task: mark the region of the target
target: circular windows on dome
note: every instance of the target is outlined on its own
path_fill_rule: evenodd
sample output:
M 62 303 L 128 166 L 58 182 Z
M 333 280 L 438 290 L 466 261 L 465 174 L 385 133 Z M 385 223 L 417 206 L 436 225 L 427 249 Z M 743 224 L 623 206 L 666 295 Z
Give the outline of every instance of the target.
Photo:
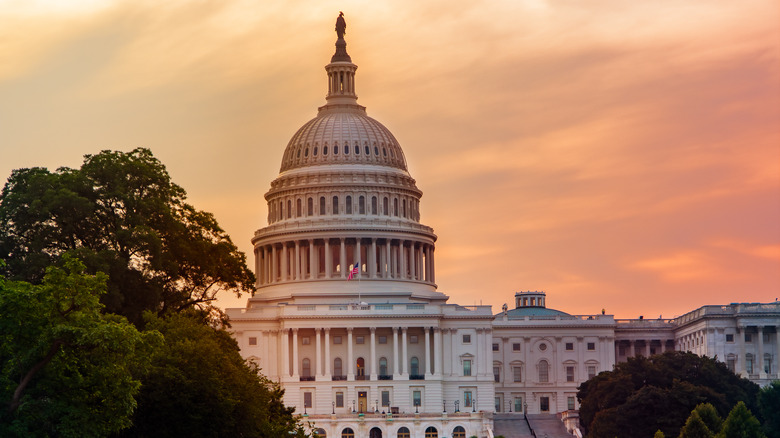
M 547 344 L 545 343 L 541 343 L 539 346 L 540 351 L 545 351 L 547 348 Z

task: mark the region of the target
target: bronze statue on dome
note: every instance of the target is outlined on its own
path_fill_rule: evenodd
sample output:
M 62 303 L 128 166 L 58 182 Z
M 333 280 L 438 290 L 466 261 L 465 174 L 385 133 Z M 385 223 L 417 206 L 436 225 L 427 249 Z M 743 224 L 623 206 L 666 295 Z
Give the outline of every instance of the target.
M 343 39 L 344 34 L 345 36 L 346 24 L 345 20 L 343 17 L 344 13 L 340 11 L 339 15 L 337 19 L 335 28 L 337 35 L 339 39 Z

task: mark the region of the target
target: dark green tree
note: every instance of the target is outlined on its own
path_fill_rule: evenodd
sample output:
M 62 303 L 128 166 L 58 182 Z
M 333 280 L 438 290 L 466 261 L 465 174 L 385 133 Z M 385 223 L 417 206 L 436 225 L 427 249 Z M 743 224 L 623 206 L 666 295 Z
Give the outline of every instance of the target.
M 764 438 L 765 436 L 761 429 L 761 424 L 746 406 L 744 402 L 739 401 L 729 414 L 723 424 L 721 432 L 716 436 L 719 438 Z
M 712 431 L 704 423 L 696 410 L 691 412 L 691 413 L 682 429 L 680 430 L 679 438 L 712 438 L 714 435 Z
M 637 357 L 617 365 L 613 371 L 601 373 L 580 386 L 578 396 L 580 403 L 580 422 L 590 438 L 602 438 L 650 436 L 659 429 L 667 436 L 676 436 L 685 423 L 687 416 L 699 403 L 710 402 L 718 412 L 725 416 L 729 409 L 740 400 L 746 400 L 754 406 L 759 387 L 746 379 L 741 379 L 728 370 L 725 365 L 713 359 L 682 352 L 668 352 L 651 358 Z
M 151 370 L 144 379 L 138 399 L 139 405 L 133 419 L 133 427 L 122 432 L 123 437 L 211 437 L 222 436 L 278 438 L 291 436 L 304 437 L 304 432 L 293 410 L 282 404 L 283 390 L 275 383 L 262 376 L 254 364 L 240 357 L 238 345 L 226 330 L 215 328 L 205 323 L 206 314 L 192 310 L 181 314 L 170 315 L 163 319 L 147 313 L 146 327 L 163 333 L 166 345 L 153 356 Z
M 132 369 L 143 370 L 147 365 L 148 352 L 161 343 L 161 335 L 155 332 L 140 333 L 122 317 L 103 314 L 99 296 L 105 292 L 105 275 L 84 275 L 83 265 L 75 259 L 64 257 L 63 268 L 49 267 L 40 285 L 0 279 L 0 436 L 39 437 L 53 436 L 72 437 L 103 437 L 130 425 L 130 417 L 136 405 L 134 397 L 142 383 L 130 373 Z
M 758 403 L 760 412 L 764 421 L 764 431 L 768 438 L 780 438 L 780 381 L 775 381 L 760 390 Z
M 37 283 L 42 280 L 46 267 L 56 263 L 63 254 L 72 253 L 83 261 L 90 273 L 103 272 L 108 274 L 108 293 L 102 298 L 107 311 L 124 315 L 137 324 L 147 309 L 162 316 L 192 307 L 208 308 L 218 291 L 229 289 L 240 293 L 254 291 L 254 275 L 247 269 L 245 255 L 239 251 L 211 214 L 197 210 L 185 202 L 186 192 L 172 181 L 165 168 L 148 149 L 139 148 L 130 152 L 104 151 L 96 155 L 87 155 L 80 169 L 61 168 L 54 172 L 41 168 L 20 169 L 13 172 L 0 195 L 0 258 L 6 262 L 5 272 L 6 278 Z
M 723 420 L 722 419 L 713 405 L 709 403 L 702 403 L 697 405 L 693 412 L 696 412 L 702 421 L 713 434 L 719 433 L 722 427 Z

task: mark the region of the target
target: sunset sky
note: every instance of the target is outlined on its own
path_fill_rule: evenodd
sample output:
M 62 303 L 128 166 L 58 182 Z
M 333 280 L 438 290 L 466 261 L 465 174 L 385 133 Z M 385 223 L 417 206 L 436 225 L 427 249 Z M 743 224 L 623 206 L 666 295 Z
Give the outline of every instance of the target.
M 780 295 L 780 3 L 776 0 L 690 0 L 326 1 L 322 0 L 62 1 L 0 0 L 0 181 L 17 167 L 79 167 L 83 155 L 110 149 L 151 148 L 197 208 L 211 212 L 243 251 L 251 255 L 252 232 L 266 224 L 265 193 L 278 173 L 283 151 L 290 137 L 324 105 L 327 87 L 324 67 L 333 53 L 335 17 L 345 11 L 348 50 L 358 67 L 356 85 L 361 105 L 395 134 L 405 152 L 410 171 L 424 195 L 421 204 L 422 222 L 433 227 L 439 237 L 436 253 L 438 289 L 459 304 L 491 304 L 496 312 L 520 290 L 546 290 L 549 307 L 581 315 L 605 310 L 619 318 L 672 317 L 706 304 L 775 301 Z M 241 307 L 246 300 L 224 297 L 222 306 Z

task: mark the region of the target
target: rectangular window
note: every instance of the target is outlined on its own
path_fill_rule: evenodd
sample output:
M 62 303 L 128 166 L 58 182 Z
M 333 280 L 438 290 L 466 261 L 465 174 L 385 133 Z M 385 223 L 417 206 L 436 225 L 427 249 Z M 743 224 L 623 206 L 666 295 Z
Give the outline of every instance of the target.
M 566 369 L 567 378 L 567 382 L 574 382 L 575 367 L 573 366 L 567 366 Z
M 336 396 L 335 400 L 336 404 L 336 407 L 343 408 L 344 406 L 344 393 L 342 392 L 336 392 Z
M 364 344 L 364 337 L 362 336 L 356 336 L 356 344 Z
M 421 392 L 422 391 L 417 390 L 413 391 L 413 406 L 421 406 Z
M 573 351 L 573 343 L 568 343 L 568 341 L 565 345 L 565 350 L 568 351 Z
M 575 408 L 575 397 L 571 396 L 567 397 L 567 409 L 570 410 L 574 410 Z
M 463 363 L 463 375 L 466 376 L 471 376 L 471 360 L 464 360 Z
M 310 345 L 310 337 L 306 336 L 307 337 L 302 337 L 301 340 L 302 345 Z
M 312 406 L 312 392 L 304 392 L 304 406 L 308 408 L 311 408 Z
M 462 343 L 465 344 L 470 344 L 471 342 L 471 338 L 470 334 L 464 334 L 462 337 Z
M 726 334 L 726 342 L 734 342 L 734 335 L 732 334 Z
M 390 391 L 385 390 L 381 392 L 381 406 L 385 407 L 389 407 L 390 405 Z
M 587 345 L 587 350 L 590 351 L 594 351 L 595 349 L 595 343 L 593 342 L 588 342 Z
M 342 344 L 342 336 L 334 336 L 333 339 L 333 344 Z
M 500 382 L 500 367 L 496 366 L 493 367 L 494 381 L 496 382 Z
M 514 382 L 521 382 L 522 380 L 522 369 L 520 366 L 517 366 L 513 367 L 513 378 Z
M 514 402 L 514 411 L 517 412 L 524 412 L 523 400 L 522 397 L 515 397 Z
M 747 373 L 752 374 L 753 372 L 753 359 L 751 355 L 748 355 L 746 358 L 746 369 Z
M 497 343 L 493 343 L 492 346 L 492 351 L 497 352 L 495 351 L 499 351 L 499 344 Z
M 497 412 L 502 412 L 501 408 L 502 406 L 501 398 L 500 397 L 496 397 L 494 398 L 495 410 Z
M 596 366 L 590 365 L 587 367 L 588 377 L 590 379 L 596 376 Z
M 464 391 L 464 407 L 472 407 L 472 401 L 473 403 L 472 396 L 472 392 L 470 391 Z
M 412 344 L 417 344 L 418 342 L 418 336 L 416 335 L 410 335 L 409 338 L 409 343 Z
M 513 351 L 517 352 L 520 351 L 521 347 L 520 348 L 520 343 L 513 343 L 512 346 Z
M 752 334 L 747 333 L 746 332 L 744 336 L 745 342 L 752 342 Z
M 763 333 L 763 343 L 769 343 L 769 333 Z
M 735 359 L 733 358 L 728 358 L 727 361 L 727 367 L 731 372 L 735 372 Z
M 549 401 L 549 397 L 540 397 L 540 410 L 543 412 L 548 412 L 550 408 L 548 407 L 550 406 Z
M 379 344 L 387 344 L 387 336 L 379 336 L 378 339 Z
M 254 346 L 257 345 L 257 338 L 255 337 L 249 337 L 248 339 L 248 343 L 250 346 Z

